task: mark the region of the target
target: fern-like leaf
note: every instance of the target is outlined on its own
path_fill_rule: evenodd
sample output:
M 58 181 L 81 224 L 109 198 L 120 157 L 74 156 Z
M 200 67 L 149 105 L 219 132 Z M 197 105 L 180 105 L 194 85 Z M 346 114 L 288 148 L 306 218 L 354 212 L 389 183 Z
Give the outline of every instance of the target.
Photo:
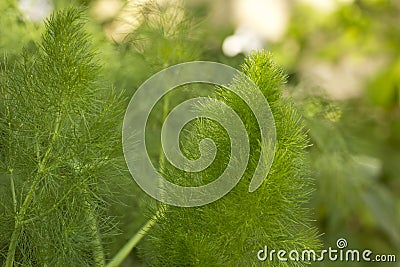
M 308 168 L 305 159 L 305 148 L 309 145 L 307 136 L 302 119 L 290 101 L 282 97 L 281 88 L 286 79 L 282 69 L 274 64 L 269 53 L 259 52 L 249 57 L 243 66 L 243 72 L 254 81 L 268 100 L 275 119 L 277 135 L 277 144 L 274 162 L 269 173 L 264 182 L 255 192 L 249 193 L 248 188 L 260 154 L 260 131 L 255 118 L 244 102 L 231 92 L 222 89 L 218 91 L 217 98 L 230 106 L 239 114 L 245 125 L 249 136 L 251 151 L 249 164 L 243 178 L 231 192 L 216 202 L 198 208 L 162 207 L 163 211 L 158 217 L 158 221 L 150 232 L 146 244 L 141 247 L 149 266 L 304 266 L 308 263 L 292 261 L 281 262 L 277 260 L 261 262 L 257 258 L 257 252 L 267 246 L 271 249 L 295 250 L 318 249 L 317 231 L 311 224 L 310 211 L 305 205 L 309 198 L 311 190 Z M 179 172 L 169 164 L 162 170 L 166 178 L 176 183 L 193 186 L 209 183 L 217 177 L 225 168 L 230 156 L 230 143 L 226 132 L 215 122 L 208 120 L 198 120 L 190 130 L 183 133 L 182 151 L 189 157 L 196 158 L 200 155 L 198 149 L 194 144 L 198 144 L 204 137 L 209 137 L 217 144 L 218 152 L 214 162 L 205 171 L 190 174 Z M 239 81 L 232 84 L 240 90 L 246 90 L 246 84 Z M 200 108 L 213 108 L 206 105 Z
M 21 62 L 16 63 L 15 67 L 4 72 L 1 79 L 0 112 L 0 202 L 0 262 L 4 261 L 7 266 L 103 266 L 105 260 L 102 244 L 107 227 L 104 211 L 107 184 L 113 183 L 112 178 L 119 173 L 120 155 L 120 136 L 117 129 L 122 113 L 122 106 L 120 97 L 99 82 L 99 67 L 94 57 L 87 34 L 83 29 L 82 11 L 72 9 L 54 14 L 46 21 L 46 30 L 42 36 L 42 40 L 34 54 L 24 54 Z

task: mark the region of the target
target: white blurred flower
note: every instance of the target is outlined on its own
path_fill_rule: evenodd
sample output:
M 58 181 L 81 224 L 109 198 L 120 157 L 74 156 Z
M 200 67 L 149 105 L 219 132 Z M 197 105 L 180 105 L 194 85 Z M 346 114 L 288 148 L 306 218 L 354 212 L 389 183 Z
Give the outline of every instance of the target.
M 290 13 L 290 8 L 289 1 L 285 0 L 235 0 L 232 2 L 233 12 L 233 18 L 237 28 L 234 35 L 227 37 L 223 44 L 223 52 L 228 56 L 234 56 L 240 53 L 247 54 L 254 50 L 258 50 L 263 48 L 265 42 L 277 42 L 282 38 L 286 31 L 288 24 Z
M 40 22 L 44 20 L 52 11 L 52 6 L 49 0 L 20 0 L 18 4 L 20 11 L 24 14 L 27 19 L 36 22 Z
M 233 15 L 237 25 L 245 27 L 256 33 L 265 40 L 274 42 L 279 41 L 285 33 L 288 25 L 290 13 L 290 6 L 288 0 L 235 0 L 233 3 Z
M 122 8 L 123 4 L 120 0 L 99 0 L 94 3 L 91 10 L 93 14 L 98 20 L 103 21 L 109 20 L 114 18 L 120 10 Z
M 234 35 L 228 37 L 224 40 L 222 49 L 223 49 L 224 54 L 230 57 L 233 57 L 241 53 L 246 55 L 255 50 L 260 50 L 263 48 L 264 42 L 263 38 L 259 35 L 251 30 L 243 26 L 237 29 Z

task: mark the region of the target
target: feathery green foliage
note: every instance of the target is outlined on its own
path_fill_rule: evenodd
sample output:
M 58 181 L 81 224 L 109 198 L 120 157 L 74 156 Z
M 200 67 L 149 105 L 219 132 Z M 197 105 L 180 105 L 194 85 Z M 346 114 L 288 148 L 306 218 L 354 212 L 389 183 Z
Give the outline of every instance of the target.
M 7 266 L 104 266 L 105 258 L 102 244 L 109 230 L 109 220 L 105 213 L 104 209 L 110 196 L 108 185 L 117 182 L 121 172 L 120 134 L 117 129 L 122 115 L 122 101 L 114 91 L 104 87 L 99 76 L 99 67 L 96 62 L 88 37 L 83 29 L 82 11 L 71 9 L 66 11 L 59 12 L 49 18 L 46 23 L 46 30 L 36 52 L 32 54 L 24 53 L 22 62 L 17 62 L 13 69 L 6 69 L 1 78 L 0 113 L 0 259 Z
M 130 88 L 125 92 L 130 95 L 148 78 L 154 73 L 172 65 L 189 61 L 198 60 L 204 49 L 202 45 L 203 36 L 200 27 L 199 16 L 194 14 L 185 7 L 185 1 L 168 0 L 164 1 L 156 1 L 152 0 L 141 3 L 136 2 L 128 4 L 125 9 L 126 16 L 137 19 L 137 24 L 121 43 L 115 45 L 118 53 L 112 52 L 113 57 L 107 59 L 106 71 L 105 75 L 109 80 L 113 81 L 117 88 Z
M 144 57 L 146 63 L 156 70 L 160 70 L 164 68 L 172 65 L 197 59 L 201 51 L 199 40 L 199 32 L 196 28 L 197 23 L 194 18 L 184 6 L 184 1 L 166 1 L 162 3 L 155 1 L 148 1 L 139 7 L 137 16 L 140 21 L 139 26 L 128 36 L 128 40 L 133 48 Z
M 33 22 L 26 19 L 22 13 L 18 8 L 17 1 L 0 1 L 0 12 L 2 15 L 0 19 L 1 28 L 0 29 L 0 53 L 2 56 L 5 52 L 9 55 L 8 62 L 9 64 L 14 62 L 15 58 L 22 48 L 24 47 L 28 49 L 34 45 L 34 41 L 37 41 L 40 37 L 40 33 L 42 29 L 42 25 L 38 23 Z
M 116 86 L 131 88 L 125 92 L 131 97 L 134 91 L 152 74 L 164 68 L 175 64 L 199 59 L 202 51 L 197 20 L 184 5 L 184 1 L 167 0 L 169 1 L 150 1 L 134 6 L 132 12 L 138 20 L 138 25 L 117 48 L 120 53 L 117 59 L 113 58 L 111 62 L 118 62 L 119 67 L 107 66 L 113 68 L 105 74 L 108 79 L 115 81 Z M 129 254 L 136 245 L 147 233 L 140 228 L 153 223 L 155 201 L 146 194 L 132 181 L 130 193 L 122 196 L 123 201 L 130 206 L 113 206 L 121 216 L 120 227 L 124 234 L 119 236 L 115 236 L 113 242 L 110 246 L 113 251 L 114 258 L 108 264 L 115 266 L 125 259 L 127 266 L 141 264 L 136 261 L 132 262 L 130 258 L 135 252 Z M 146 136 L 150 144 L 147 148 L 155 166 L 165 165 L 164 155 L 159 152 L 161 144 L 159 139 L 161 126 L 171 106 L 174 106 L 182 101 L 182 89 L 177 94 L 173 93 L 165 95 L 154 108 L 148 123 L 149 130 Z M 190 89 L 183 94 L 191 94 Z M 145 219 L 149 220 L 147 224 Z
M 248 187 L 260 153 L 259 137 L 260 133 L 254 117 L 246 104 L 229 91 L 220 89 L 216 97 L 226 103 L 236 111 L 244 122 L 249 136 L 251 150 L 250 161 L 244 176 L 236 187 L 228 194 L 219 200 L 206 206 L 194 208 L 162 207 L 163 211 L 158 217 L 158 222 L 149 233 L 147 241 L 142 249 L 149 266 L 305 266 L 306 262 L 283 262 L 273 261 L 259 262 L 256 253 L 266 245 L 272 249 L 298 250 L 317 249 L 319 245 L 317 233 L 310 220 L 310 210 L 305 206 L 311 192 L 309 174 L 305 158 L 305 148 L 309 146 L 308 139 L 301 117 L 289 100 L 282 97 L 281 88 L 286 79 L 282 69 L 275 65 L 267 52 L 260 52 L 249 57 L 243 66 L 243 72 L 255 82 L 269 102 L 275 120 L 277 133 L 277 147 L 275 159 L 267 178 L 259 189 L 252 193 L 248 193 Z M 162 171 L 171 180 L 177 183 L 203 184 L 214 180 L 225 167 L 230 157 L 230 146 L 228 136 L 219 125 L 209 120 L 196 121 L 190 130 L 184 133 L 182 147 L 186 155 L 191 159 L 200 156 L 195 145 L 206 136 L 212 138 L 218 145 L 218 154 L 212 165 L 201 173 L 187 174 L 178 171 L 168 164 Z M 246 90 L 246 85 L 238 81 L 232 84 L 241 90 Z M 199 108 L 210 108 L 206 105 Z

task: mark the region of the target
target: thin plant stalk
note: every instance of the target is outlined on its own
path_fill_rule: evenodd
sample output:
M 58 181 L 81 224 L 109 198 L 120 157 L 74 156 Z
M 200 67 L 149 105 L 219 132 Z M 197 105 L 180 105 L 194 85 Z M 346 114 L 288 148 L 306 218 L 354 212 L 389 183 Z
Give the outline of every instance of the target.
M 133 236 L 118 252 L 114 257 L 107 265 L 106 267 L 117 267 L 122 263 L 132 250 L 141 240 L 147 233 L 151 228 L 157 221 L 160 216 L 162 217 L 167 207 L 163 202 L 159 209 L 153 217 Z M 162 121 L 164 121 L 168 115 L 169 105 L 170 101 L 167 95 L 164 100 L 163 107 Z M 165 164 L 166 159 L 161 146 L 160 150 L 159 163 L 159 169 L 161 172 Z
M 147 233 L 156 222 L 160 212 L 156 212 L 158 213 L 152 217 L 131 239 L 123 246 L 115 256 L 106 266 L 107 267 L 116 267 L 121 265 L 122 263 L 130 253 L 134 247 L 138 246 L 137 245 L 141 240 Z
M 53 146 L 59 135 L 60 126 L 61 122 L 61 112 L 59 112 L 57 116 L 55 121 L 55 125 L 50 144 L 47 150 L 42 159 L 38 164 L 38 171 L 33 181 L 26 197 L 19 211 L 15 215 L 15 225 L 14 230 L 12 234 L 8 252 L 5 267 L 11 267 L 13 266 L 16 249 L 18 242 L 19 237 L 22 230 L 22 222 L 28 209 L 33 197 L 34 192 L 41 179 L 41 175 L 45 170 L 45 166 L 48 159 L 51 153 Z M 13 195 L 15 194 L 14 188 L 12 185 L 11 187 Z M 11 180 L 12 184 L 13 186 L 13 180 Z
M 89 203 L 87 203 L 88 207 L 88 221 L 92 236 L 93 251 L 93 255 L 95 264 L 95 266 L 101 267 L 105 266 L 105 258 L 102 243 L 98 225 L 98 222 L 96 218 L 96 215 Z

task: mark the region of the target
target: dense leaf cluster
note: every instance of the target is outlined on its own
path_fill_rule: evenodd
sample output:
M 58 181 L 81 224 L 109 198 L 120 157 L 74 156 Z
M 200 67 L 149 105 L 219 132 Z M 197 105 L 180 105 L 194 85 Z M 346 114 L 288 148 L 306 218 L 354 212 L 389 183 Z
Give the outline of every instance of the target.
M 87 36 L 83 29 L 84 23 L 81 18 L 81 13 L 73 9 L 55 14 L 47 22 L 45 31 L 35 53 L 25 53 L 22 60 L 4 72 L 1 78 L 0 115 L 0 262 L 5 261 L 7 265 L 42 266 L 100 266 L 104 264 L 104 255 L 101 243 L 110 226 L 108 220 L 103 211 L 110 193 L 107 188 L 120 174 L 120 135 L 117 130 L 122 114 L 122 103 L 120 98 L 114 91 L 104 87 L 99 76 L 99 67 L 96 61 Z
M 259 127 L 256 120 L 244 102 L 231 92 L 219 89 L 217 99 L 223 101 L 240 114 L 249 135 L 251 150 L 249 164 L 243 178 L 231 192 L 219 200 L 211 204 L 198 208 L 160 207 L 163 211 L 158 218 L 158 222 L 149 233 L 148 241 L 143 251 L 150 266 L 304 266 L 306 262 L 286 262 L 272 261 L 260 262 L 257 258 L 257 252 L 267 244 L 270 249 L 301 250 L 318 249 L 317 232 L 311 222 L 309 209 L 305 206 L 310 196 L 310 178 L 305 156 L 305 149 L 309 144 L 303 121 L 289 99 L 282 97 L 281 88 L 285 80 L 282 69 L 274 64 L 269 53 L 259 52 L 248 58 L 243 66 L 243 72 L 254 81 L 268 100 L 275 119 L 277 135 L 277 146 L 274 162 L 269 173 L 261 187 L 253 193 L 248 193 L 248 187 L 261 151 Z M 189 131 L 185 132 L 182 147 L 187 156 L 195 158 L 199 156 L 196 144 L 205 137 L 211 137 L 219 146 L 218 156 L 209 168 L 200 173 L 188 174 L 177 173 L 176 169 L 168 165 L 161 171 L 171 180 L 184 184 L 197 185 L 207 183 L 215 179 L 225 167 L 230 157 L 230 146 L 228 136 L 217 123 L 206 120 L 199 120 Z M 246 85 L 239 80 L 232 84 L 241 90 L 246 90 Z M 202 108 L 212 108 L 205 104 Z M 239 156 L 236 160 L 243 160 Z
M 111 89 L 104 86 L 100 68 L 84 28 L 82 13 L 76 10 L 60 11 L 48 19 L 41 43 L 30 47 L 12 67 L 6 62 L 1 72 L 0 118 L 0 264 L 30 266 L 105 266 L 110 245 L 106 242 L 112 226 L 108 208 L 114 198 L 111 191 L 124 177 L 125 168 L 121 168 L 120 124 L 123 118 L 123 99 Z M 256 253 L 266 245 L 272 249 L 300 250 L 318 248 L 316 232 L 310 221 L 310 212 L 306 206 L 311 190 L 304 150 L 309 144 L 302 120 L 290 101 L 282 96 L 281 88 L 286 79 L 281 68 L 275 65 L 267 52 L 260 52 L 249 57 L 243 66 L 243 71 L 259 87 L 269 103 L 276 122 L 277 145 L 274 163 L 262 186 L 252 194 L 248 192 L 249 184 L 260 156 L 260 150 L 270 148 L 260 143 L 260 129 L 254 116 L 243 100 L 221 88 L 212 96 L 234 108 L 244 123 L 250 140 L 250 160 L 244 175 L 238 185 L 227 195 L 214 203 L 199 208 L 178 208 L 161 204 L 151 214 L 158 216 L 141 250 L 144 260 L 151 266 L 252 266 L 261 264 L 265 266 L 302 266 L 307 263 L 293 262 L 258 262 Z M 142 9 L 143 21 L 128 39 L 128 52 L 143 55 L 141 69 L 154 71 L 176 63 L 196 59 L 200 54 L 198 42 L 189 38 L 193 26 L 181 9 L 171 6 L 144 5 Z M 182 133 L 182 149 L 185 155 L 193 159 L 199 157 L 198 143 L 205 137 L 213 139 L 219 149 L 215 161 L 204 172 L 188 174 L 175 168 L 159 152 L 158 141 L 150 149 L 153 161 L 167 179 L 181 185 L 201 185 L 214 180 L 226 167 L 231 156 L 229 136 L 219 124 L 211 120 L 201 119 L 189 124 Z M 150 139 L 155 140 L 156 128 L 180 98 L 172 94 L 161 101 L 154 115 Z M 244 91 L 247 85 L 238 79 L 232 86 Z M 206 102 L 196 108 L 208 109 L 212 112 L 215 107 Z M 133 206 L 143 200 L 135 198 Z M 236 154 L 234 160 L 245 160 Z

